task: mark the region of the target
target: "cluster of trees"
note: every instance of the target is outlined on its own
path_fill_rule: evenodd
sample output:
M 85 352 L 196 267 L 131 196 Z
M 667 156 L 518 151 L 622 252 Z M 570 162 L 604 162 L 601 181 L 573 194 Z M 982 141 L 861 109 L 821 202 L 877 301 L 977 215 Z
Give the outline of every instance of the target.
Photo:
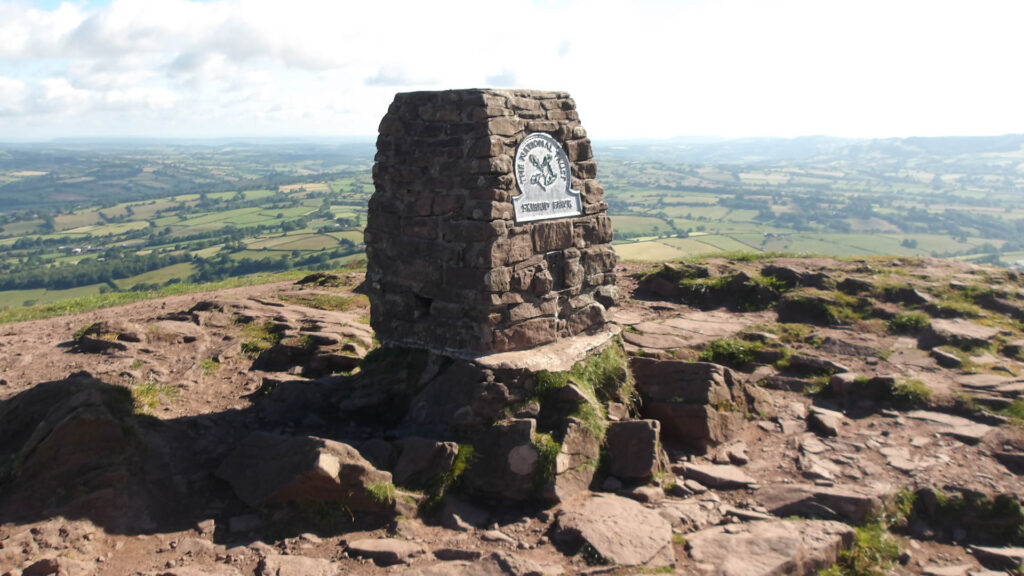
M 189 255 L 163 255 L 151 254 L 143 256 L 132 256 L 122 258 L 115 254 L 110 254 L 110 258 L 86 258 L 75 264 L 40 266 L 26 265 L 0 276 L 0 290 L 19 290 L 43 288 L 53 290 L 79 287 L 126 278 L 191 260 Z
M 196 271 L 189 277 L 189 281 L 197 283 L 219 281 L 228 278 L 263 272 L 272 272 L 298 268 L 328 269 L 332 260 L 356 253 L 355 244 L 346 240 L 340 240 L 338 248 L 330 251 L 323 251 L 303 255 L 297 251 L 272 257 L 257 259 L 247 257 L 238 259 L 231 258 L 227 252 L 221 252 L 211 258 L 197 258 L 194 262 Z

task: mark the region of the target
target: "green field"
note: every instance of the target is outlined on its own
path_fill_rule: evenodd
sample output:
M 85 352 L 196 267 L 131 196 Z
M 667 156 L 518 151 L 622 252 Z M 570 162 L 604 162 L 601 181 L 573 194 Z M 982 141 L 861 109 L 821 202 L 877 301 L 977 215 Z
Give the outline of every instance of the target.
M 682 258 L 688 255 L 686 252 L 678 248 L 656 241 L 646 241 L 642 242 L 619 244 L 614 246 L 616 252 L 621 259 L 633 261 L 655 262 Z
M 173 279 L 187 278 L 194 270 L 194 266 L 190 263 L 180 263 L 149 272 L 123 279 L 114 281 L 121 289 L 130 289 L 137 284 L 163 284 Z
M 10 308 L 16 308 L 27 306 L 51 304 L 65 301 L 69 299 L 78 298 L 96 295 L 100 293 L 100 288 L 104 283 L 63 290 L 51 290 L 41 289 L 0 291 L 0 310 Z
M 97 152 L 87 146 L 0 147 L 0 291 L 0 305 L 16 306 L 99 292 L 192 280 L 202 282 L 255 272 L 275 272 L 289 266 L 322 269 L 360 257 L 368 201 L 373 191 L 373 143 L 349 144 L 288 144 L 218 147 L 166 145 Z M 1007 265 L 1024 257 L 1024 135 L 987 139 L 914 139 L 895 141 L 788 140 L 594 146 L 615 235 L 615 248 L 623 259 L 654 261 L 699 255 L 756 251 L 851 256 L 936 256 Z M 77 286 L 66 290 L 47 290 L 54 286 Z

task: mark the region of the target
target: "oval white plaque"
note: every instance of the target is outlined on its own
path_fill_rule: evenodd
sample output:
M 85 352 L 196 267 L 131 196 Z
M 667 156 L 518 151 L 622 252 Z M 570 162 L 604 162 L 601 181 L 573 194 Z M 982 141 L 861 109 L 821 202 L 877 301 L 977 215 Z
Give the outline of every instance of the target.
M 534 133 L 525 137 L 517 148 L 514 161 L 514 171 L 520 194 L 513 199 L 516 222 L 524 222 L 582 215 L 582 204 L 580 192 L 571 188 L 571 174 L 568 157 L 559 142 L 546 133 Z

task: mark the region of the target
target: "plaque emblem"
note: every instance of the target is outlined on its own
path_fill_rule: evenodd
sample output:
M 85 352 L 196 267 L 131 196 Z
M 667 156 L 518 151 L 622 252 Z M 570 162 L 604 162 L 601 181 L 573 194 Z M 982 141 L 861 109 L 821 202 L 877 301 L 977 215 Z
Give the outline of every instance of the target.
M 581 192 L 571 189 L 571 174 L 568 157 L 559 142 L 546 133 L 534 133 L 526 136 L 517 148 L 514 160 L 514 171 L 520 194 L 513 199 L 516 222 L 525 222 L 548 219 L 578 216 L 582 214 Z

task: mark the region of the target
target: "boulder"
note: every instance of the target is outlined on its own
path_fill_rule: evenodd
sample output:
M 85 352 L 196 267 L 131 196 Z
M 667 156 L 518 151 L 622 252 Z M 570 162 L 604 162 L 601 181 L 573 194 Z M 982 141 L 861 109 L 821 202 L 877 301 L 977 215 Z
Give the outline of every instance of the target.
M 540 576 L 548 574 L 562 574 L 561 566 L 548 566 L 542 565 L 520 554 L 513 554 L 502 552 L 495 552 L 484 558 L 479 558 L 480 553 L 474 551 L 475 560 L 460 560 L 444 562 L 421 568 L 408 569 L 400 574 L 404 576 Z M 435 555 L 440 559 L 444 559 L 436 550 Z
M 721 489 L 744 488 L 756 485 L 757 481 L 749 476 L 737 467 L 730 465 L 700 464 L 691 463 L 685 463 L 675 471 L 688 480 L 692 479 L 707 487 Z
M 755 499 L 773 514 L 780 517 L 797 516 L 833 520 L 839 520 L 859 525 L 875 510 L 880 506 L 880 500 L 876 495 L 835 487 L 824 487 L 808 484 L 777 484 L 758 489 Z
M 709 276 L 709 271 L 706 267 L 684 264 L 664 263 L 661 269 L 643 278 L 640 283 L 640 288 L 653 295 L 672 300 L 682 298 L 686 292 L 680 286 L 680 280 L 696 278 L 705 278 Z
M 393 470 L 397 455 L 397 451 L 392 443 L 380 438 L 373 438 L 364 442 L 358 446 L 361 455 L 369 461 L 376 468 L 384 470 Z
M 417 391 L 410 401 L 408 411 L 401 424 L 402 428 L 416 430 L 419 434 L 442 438 L 478 436 L 493 422 L 503 416 L 503 412 L 510 403 L 509 391 L 503 383 L 496 380 L 494 373 L 472 362 L 452 359 L 432 353 L 424 360 L 424 364 L 408 369 L 408 387 L 398 393 L 407 395 L 412 388 Z M 392 378 L 386 369 L 380 376 L 385 385 Z M 394 403 L 394 396 L 384 399 L 384 403 Z
M 665 490 L 659 486 L 642 485 L 620 492 L 619 494 L 645 504 L 655 504 L 665 499 Z
M 676 361 L 659 361 L 642 358 L 633 358 L 632 366 L 643 401 L 641 410 L 645 416 L 660 421 L 663 435 L 700 451 L 731 441 L 742 431 L 747 413 L 767 412 L 771 409 L 766 394 L 755 386 L 745 383 L 728 368 L 713 363 Z
M 636 420 L 610 423 L 607 430 L 605 445 L 608 474 L 626 482 L 649 482 L 660 470 L 660 424 L 658 420 Z
M 845 396 L 853 391 L 857 385 L 858 375 L 850 372 L 833 374 L 829 381 L 829 385 L 833 394 L 840 397 Z
M 654 350 L 668 350 L 682 348 L 687 345 L 687 341 L 675 335 L 665 334 L 653 334 L 634 332 L 622 332 L 623 340 L 627 343 L 640 348 Z
M 928 304 L 934 301 L 932 297 L 909 285 L 902 286 L 889 286 L 882 289 L 880 297 L 887 302 L 900 303 L 916 306 Z
M 1001 547 L 979 546 L 970 546 L 970 550 L 979 561 L 986 567 L 1002 570 L 1012 570 L 1019 571 L 1024 565 L 1024 547 Z
M 777 374 L 773 374 L 762 380 L 761 383 L 765 388 L 776 390 L 783 390 L 793 392 L 802 392 L 812 385 L 810 381 L 806 379 Z
M 930 354 L 940 366 L 947 368 L 959 368 L 963 365 L 963 361 L 956 355 L 937 348 L 930 349 Z
M 242 576 L 242 573 L 237 569 L 228 565 L 217 563 L 208 563 L 210 564 L 195 565 L 176 567 L 162 572 L 158 572 L 159 576 Z
M 874 289 L 874 284 L 866 279 L 852 277 L 848 277 L 838 283 L 836 287 L 841 291 L 847 294 L 854 295 L 864 293 L 871 293 Z
M 469 531 L 475 528 L 483 528 L 488 524 L 489 514 L 483 509 L 479 508 L 451 494 L 446 494 L 439 515 L 441 525 L 450 530 L 463 531 Z
M 993 456 L 1009 470 L 1019 475 L 1024 474 L 1024 452 L 1008 450 L 998 450 L 993 453 Z
M 875 342 L 869 339 L 864 343 L 859 343 L 845 337 L 843 338 L 838 338 L 831 336 L 826 336 L 822 341 L 821 345 L 817 349 L 818 353 L 823 353 L 827 355 L 838 355 L 865 358 L 879 358 L 883 355 L 878 349 Z
M 920 410 L 914 410 L 906 414 L 908 418 L 929 422 L 936 426 L 941 434 L 950 436 L 969 444 L 976 444 L 982 441 L 994 428 L 965 418 L 944 413 Z
M 125 515 L 115 495 L 121 492 L 130 474 L 129 465 L 136 453 L 137 443 L 126 434 L 134 417 L 131 393 L 127 388 L 106 384 L 81 371 L 59 381 L 40 383 L 0 403 L 0 478 L 10 478 L 3 488 L 8 502 L 16 507 L 23 505 L 38 510 L 45 506 L 72 506 L 77 514 L 87 514 L 94 521 L 124 523 Z
M 573 506 L 565 508 L 557 514 L 553 539 L 570 550 L 577 550 L 585 544 L 589 545 L 600 558 L 617 566 L 628 567 L 642 566 L 656 568 L 674 564 L 675 559 L 672 547 L 672 528 L 668 521 L 655 512 L 630 499 L 606 494 L 598 494 Z
M 841 373 L 850 372 L 849 368 L 830 359 L 819 356 L 800 353 L 791 355 L 789 363 L 789 368 L 793 370 L 814 373 Z
M 750 460 L 750 458 L 747 452 L 747 445 L 743 442 L 737 442 L 726 447 L 724 455 L 732 465 L 741 466 L 748 464 Z
M 983 307 L 1003 315 L 1008 316 L 1020 321 L 1024 321 L 1024 304 L 989 293 L 982 297 L 977 303 Z
M 462 477 L 468 491 L 477 495 L 515 501 L 529 500 L 538 494 L 535 481 L 540 453 L 534 443 L 536 431 L 536 421 L 532 419 L 512 419 L 502 423 L 495 424 L 480 435 L 475 445 L 475 458 Z
M 309 436 L 288 436 L 254 431 L 247 436 L 223 462 L 216 472 L 218 477 L 227 481 L 242 500 L 253 507 L 292 501 L 301 502 L 341 502 L 352 511 L 371 512 L 382 512 L 393 509 L 394 504 L 374 495 L 373 487 L 391 483 L 391 474 L 375 469 L 354 447 L 343 443 Z
M 451 469 L 459 450 L 458 444 L 451 442 L 442 442 L 420 437 L 406 437 L 395 442 L 399 453 L 393 472 L 394 480 L 396 484 L 415 488 L 426 487 Z
M 788 288 L 792 288 L 804 286 L 822 289 L 824 290 L 831 289 L 835 286 L 834 280 L 826 274 L 821 272 L 813 272 L 805 270 L 798 270 L 791 267 L 783 266 L 775 264 L 768 264 L 761 268 L 761 276 L 772 277 L 780 281 Z
M 424 548 L 418 543 L 392 538 L 370 538 L 349 542 L 347 552 L 351 555 L 368 558 L 381 566 L 390 566 L 403 563 L 408 563 L 413 558 L 425 553 Z
M 930 326 L 921 337 L 921 342 L 924 347 L 929 348 L 943 344 L 947 344 L 962 347 L 983 347 L 988 346 L 999 332 L 997 328 L 983 326 L 967 320 L 959 319 L 933 319 Z
M 564 503 L 586 493 L 593 479 L 600 456 L 601 443 L 597 436 L 578 419 L 570 417 L 567 421 L 559 453 L 556 458 L 554 476 L 549 486 L 545 488 L 545 499 L 554 503 Z
M 813 405 L 807 417 L 807 423 L 809 428 L 825 436 L 838 436 L 841 427 L 845 421 L 845 417 L 842 413 Z
M 260 561 L 257 571 L 257 576 L 334 576 L 340 572 L 329 560 L 323 559 L 289 555 L 269 554 Z
M 22 576 L 85 576 L 95 574 L 95 566 L 89 563 L 62 556 L 53 556 L 51 557 L 45 557 L 34 561 L 19 572 L 8 572 L 5 574 L 19 574 Z
M 823 326 L 829 326 L 842 323 L 835 315 L 833 311 L 837 304 L 835 298 L 828 293 L 810 289 L 802 289 L 783 294 L 776 308 L 779 322 L 792 323 L 805 323 Z
M 1024 360 L 1024 339 L 1018 339 L 1005 343 L 1002 349 L 1002 353 L 1010 357 L 1015 357 Z
M 752 576 L 772 576 L 784 574 L 798 576 L 814 574 L 834 564 L 839 559 L 839 553 L 852 545 L 855 534 L 854 529 L 848 525 L 832 521 L 807 521 L 782 520 L 753 522 L 739 525 L 717 526 L 686 535 L 688 550 L 692 559 L 705 567 L 703 573 Z

